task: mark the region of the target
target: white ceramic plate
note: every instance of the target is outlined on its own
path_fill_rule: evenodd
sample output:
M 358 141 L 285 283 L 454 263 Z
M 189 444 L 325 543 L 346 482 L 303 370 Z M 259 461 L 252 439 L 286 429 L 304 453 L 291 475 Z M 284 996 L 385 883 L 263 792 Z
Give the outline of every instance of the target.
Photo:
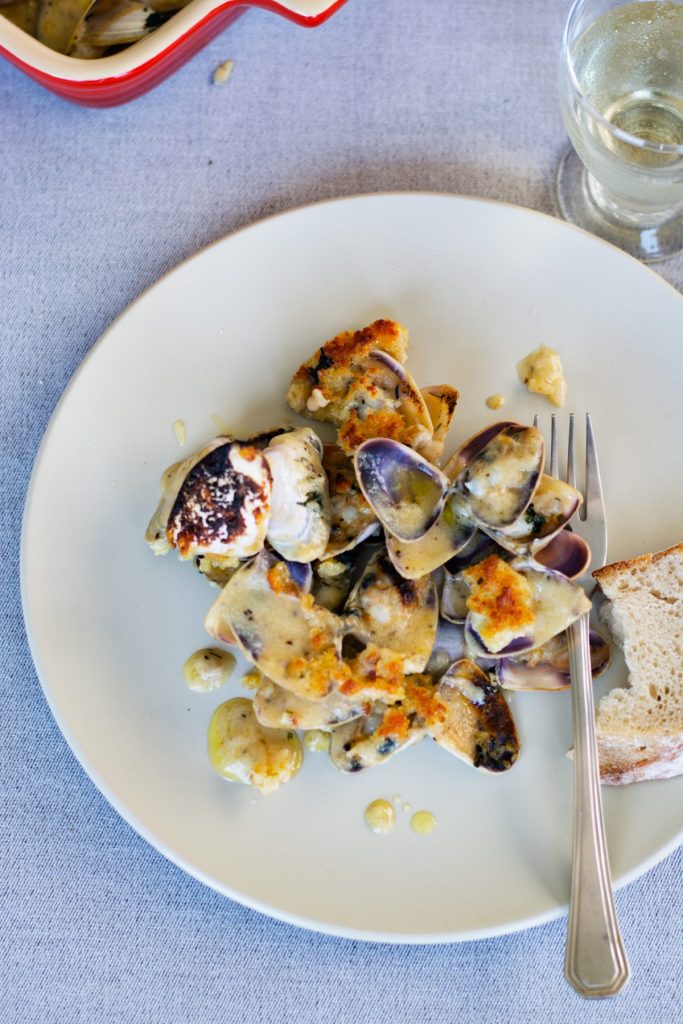
M 516 381 L 515 362 L 543 342 L 561 351 L 568 381 L 569 409 L 592 412 L 601 455 L 610 521 L 610 556 L 617 559 L 679 542 L 683 501 L 683 426 L 683 299 L 655 274 L 609 246 L 567 225 L 526 210 L 457 197 L 402 194 L 356 198 L 302 209 L 249 228 L 201 253 L 153 287 L 111 327 L 79 370 L 54 415 L 36 463 L 25 516 L 21 558 L 24 606 L 31 647 L 47 699 L 68 742 L 95 783 L 124 817 L 160 851 L 205 883 L 251 907 L 299 925 L 361 939 L 438 942 L 506 933 L 560 915 L 568 899 L 572 766 L 564 755 L 572 740 L 568 694 L 515 695 L 511 701 L 524 746 L 518 766 L 501 777 L 483 776 L 427 741 L 378 769 L 355 776 L 338 775 L 323 754 L 310 754 L 298 779 L 268 799 L 217 777 L 208 766 L 204 736 L 213 707 L 238 692 L 237 683 L 207 697 L 187 692 L 180 671 L 185 657 L 206 642 L 201 621 L 216 592 L 176 557 L 155 558 L 141 540 L 164 468 L 214 436 L 213 413 L 242 432 L 267 427 L 288 415 L 283 396 L 291 373 L 325 338 L 386 314 L 411 328 L 410 370 L 422 385 L 448 382 L 462 390 L 453 436 L 463 437 L 495 418 L 483 401 L 493 391 L 509 395 L 504 415 L 523 420 L 552 408 L 526 394 Z M 633 878 L 674 847 L 683 831 L 683 778 L 604 791 L 612 868 L 618 884 Z M 368 801 L 393 796 L 436 815 L 439 827 L 430 838 L 414 835 L 402 810 L 393 835 L 376 838 L 362 823 Z M 188 442 L 181 452 L 171 426 L 181 419 Z M 619 659 L 601 690 L 624 680 Z

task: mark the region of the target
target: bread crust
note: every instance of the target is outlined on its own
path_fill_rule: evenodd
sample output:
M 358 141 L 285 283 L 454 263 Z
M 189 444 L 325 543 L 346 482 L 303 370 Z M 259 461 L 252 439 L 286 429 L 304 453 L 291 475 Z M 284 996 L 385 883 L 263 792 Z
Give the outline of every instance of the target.
M 683 541 L 659 552 L 636 556 L 629 560 L 620 560 L 593 571 L 592 576 L 602 585 L 611 583 L 625 572 L 629 572 L 634 569 L 645 570 L 651 566 L 656 565 L 659 561 L 676 553 L 683 555 Z
M 670 778 L 683 773 L 683 718 L 681 714 L 679 694 L 683 691 L 683 664 L 668 662 L 668 675 L 663 688 L 638 641 L 638 622 L 633 619 L 637 615 L 645 615 L 648 622 L 656 626 L 654 633 L 666 631 L 668 636 L 680 635 L 683 616 L 683 594 L 679 585 L 683 554 L 683 542 L 660 551 L 613 563 L 592 572 L 608 601 L 601 610 L 601 617 L 625 651 L 630 679 L 626 688 L 613 690 L 600 701 L 597 709 L 596 722 L 601 781 L 610 785 L 622 785 L 640 781 Z M 670 722 L 641 711 L 648 689 L 670 717 Z M 671 582 L 664 597 L 653 588 L 653 581 L 662 579 L 662 571 L 666 580 Z M 657 577 L 658 566 L 667 560 L 670 565 L 662 567 Z

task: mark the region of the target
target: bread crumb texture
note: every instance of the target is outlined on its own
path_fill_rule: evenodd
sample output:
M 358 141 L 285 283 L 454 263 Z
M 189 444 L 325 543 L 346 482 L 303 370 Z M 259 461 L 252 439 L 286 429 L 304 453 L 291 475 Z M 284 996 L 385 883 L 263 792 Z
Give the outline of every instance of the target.
M 627 687 L 614 689 L 599 701 L 596 718 L 602 782 L 623 784 L 646 779 L 662 779 L 683 773 L 683 547 L 682 543 L 663 551 L 612 564 L 596 571 L 594 575 L 609 603 L 604 604 L 600 613 L 614 640 L 623 650 L 629 674 Z

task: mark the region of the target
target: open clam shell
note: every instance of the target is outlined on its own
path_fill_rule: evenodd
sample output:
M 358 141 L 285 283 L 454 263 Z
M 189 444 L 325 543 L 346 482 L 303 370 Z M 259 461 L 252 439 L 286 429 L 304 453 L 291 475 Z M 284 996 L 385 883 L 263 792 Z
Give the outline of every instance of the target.
M 430 461 L 437 462 L 440 458 L 459 398 L 459 392 L 455 389 L 448 385 L 436 385 L 421 389 L 421 393 L 428 411 L 432 425 L 432 439 L 421 444 L 418 448 L 421 454 Z
M 442 677 L 438 687 L 438 697 L 444 709 L 443 717 L 432 722 L 427 729 L 439 745 L 475 768 L 488 773 L 499 773 L 512 767 L 519 754 L 520 746 L 514 721 L 506 700 L 500 691 L 474 662 L 467 658 L 454 663 Z
M 424 536 L 438 518 L 443 507 L 449 483 L 444 474 L 416 452 L 405 445 L 388 438 L 376 438 L 367 441 L 359 447 L 355 455 L 355 469 L 362 492 L 380 521 L 391 534 L 401 541 L 414 541 Z
M 515 691 L 534 690 L 554 690 L 565 689 L 570 686 L 569 652 L 566 631 L 554 637 L 539 647 L 523 655 L 513 658 L 503 658 L 496 662 L 496 675 L 499 685 L 506 689 Z M 589 641 L 592 676 L 594 680 L 608 669 L 611 660 L 611 648 L 607 640 L 596 631 L 590 630 Z
M 374 364 L 381 371 L 373 377 L 373 385 L 380 390 L 383 396 L 389 400 L 386 410 L 392 410 L 400 416 L 402 423 L 401 440 L 413 447 L 417 448 L 432 441 L 433 435 L 432 419 L 425 398 L 407 369 L 389 353 L 377 348 L 369 354 L 368 363 L 371 368 Z M 366 433 L 365 437 L 378 436 L 385 436 L 381 428 L 370 433 Z M 372 402 L 370 402 L 368 419 L 372 422 Z M 367 410 L 369 403 L 364 403 Z M 396 436 L 393 431 L 389 436 Z
M 390 706 L 378 701 L 374 704 L 370 714 L 335 729 L 332 735 L 330 755 L 333 764 L 341 771 L 356 772 L 383 763 L 396 754 L 424 738 L 428 730 L 444 717 L 444 709 L 436 694 L 436 688 L 429 675 L 415 674 L 406 677 L 404 698 Z
M 407 579 L 416 579 L 439 568 L 467 545 L 476 531 L 476 527 L 469 517 L 461 496 L 455 492 L 450 492 L 445 500 L 443 508 L 437 520 L 421 538 L 411 542 L 400 541 L 388 534 L 387 539 L 387 550 L 393 564 L 399 573 Z
M 581 588 L 562 574 L 526 563 L 507 564 L 495 556 L 490 557 L 464 571 L 463 575 L 470 585 L 465 633 L 468 647 L 474 657 L 497 658 L 516 655 L 539 646 L 568 627 L 571 623 L 590 610 L 591 604 Z
M 352 549 L 370 536 L 379 531 L 380 525 L 378 520 L 359 487 L 352 459 L 337 444 L 325 444 L 322 457 L 323 465 L 328 479 L 330 500 L 330 534 L 327 546 L 322 557 L 326 560 L 336 557 Z
M 423 739 L 426 734 L 425 727 L 411 720 L 401 708 L 394 705 L 389 707 L 377 702 L 371 714 L 342 725 L 332 732 L 329 755 L 332 763 L 341 772 L 354 773 L 384 763 L 401 751 Z
M 304 427 L 275 437 L 264 452 L 272 476 L 271 511 L 267 532 L 267 539 L 274 549 L 286 559 L 299 562 L 308 562 L 322 557 L 328 545 L 331 526 L 331 514 L 327 476 L 322 465 L 322 444 L 312 428 Z
M 264 550 L 255 560 L 238 571 L 228 582 L 207 616 L 206 625 L 211 635 L 222 638 L 221 627 L 229 629 L 243 653 L 264 675 L 300 696 L 320 701 L 348 676 L 341 658 L 343 624 L 338 617 L 316 605 L 311 597 L 303 592 L 291 575 L 287 563 L 281 561 L 272 553 Z
M 455 480 L 472 460 L 494 437 L 506 428 L 521 426 L 514 421 L 498 421 L 478 431 L 464 442 L 463 442 L 449 459 L 443 468 L 445 473 L 451 480 Z
M 556 534 L 545 546 L 535 552 L 535 561 L 549 569 L 559 572 L 571 579 L 580 578 L 587 570 L 591 561 L 591 549 L 585 540 L 577 534 L 566 529 Z
M 440 614 L 443 619 L 455 624 L 464 624 L 468 614 L 467 601 L 470 590 L 463 577 L 459 574 L 444 573 L 444 576 L 440 600 Z
M 354 576 L 354 558 L 352 552 L 347 552 L 335 558 L 331 558 L 318 563 L 314 568 L 313 593 L 316 603 L 330 611 L 336 613 L 342 609 L 351 590 Z
M 543 473 L 533 494 L 532 500 L 523 513 L 513 524 L 503 530 L 488 528 L 487 532 L 500 545 L 515 555 L 525 557 L 534 555 L 546 545 L 566 526 L 578 509 L 582 500 L 580 493 L 569 484 Z
M 467 500 L 468 508 L 473 519 L 484 529 L 502 530 L 512 525 L 524 512 L 531 502 L 541 477 L 544 458 L 544 439 L 537 429 L 514 424 L 506 426 L 494 434 L 483 447 L 470 457 L 456 480 L 456 485 Z
M 349 699 L 338 693 L 332 693 L 319 701 L 313 701 L 293 693 L 264 676 L 255 694 L 253 700 L 253 708 L 259 722 L 268 728 L 330 731 L 341 724 L 359 717 L 367 713 L 368 707 L 366 703 Z
M 384 552 L 380 551 L 371 558 L 347 600 L 344 617 L 346 632 L 364 642 L 399 654 L 403 659 L 403 670 L 406 674 L 423 672 L 433 649 L 438 625 L 438 603 L 435 583 L 429 575 L 417 580 L 406 580 L 398 573 Z

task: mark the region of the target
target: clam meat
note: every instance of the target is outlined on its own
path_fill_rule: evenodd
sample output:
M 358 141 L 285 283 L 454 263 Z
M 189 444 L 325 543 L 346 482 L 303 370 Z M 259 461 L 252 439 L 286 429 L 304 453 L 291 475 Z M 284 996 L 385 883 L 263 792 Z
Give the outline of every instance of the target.
M 264 452 L 272 478 L 270 502 L 270 517 L 267 529 L 267 538 L 272 547 L 284 558 L 291 561 L 308 562 L 321 557 L 327 547 L 330 535 L 330 506 L 327 476 L 322 465 L 322 444 L 312 428 L 305 427 L 284 433 L 274 438 Z
M 346 632 L 365 643 L 389 650 L 402 657 L 404 674 L 423 672 L 433 649 L 438 623 L 438 603 L 435 583 L 429 575 L 417 580 L 407 580 L 399 574 L 389 560 L 385 552 L 380 551 L 371 558 L 353 589 L 346 603 L 344 617 Z

